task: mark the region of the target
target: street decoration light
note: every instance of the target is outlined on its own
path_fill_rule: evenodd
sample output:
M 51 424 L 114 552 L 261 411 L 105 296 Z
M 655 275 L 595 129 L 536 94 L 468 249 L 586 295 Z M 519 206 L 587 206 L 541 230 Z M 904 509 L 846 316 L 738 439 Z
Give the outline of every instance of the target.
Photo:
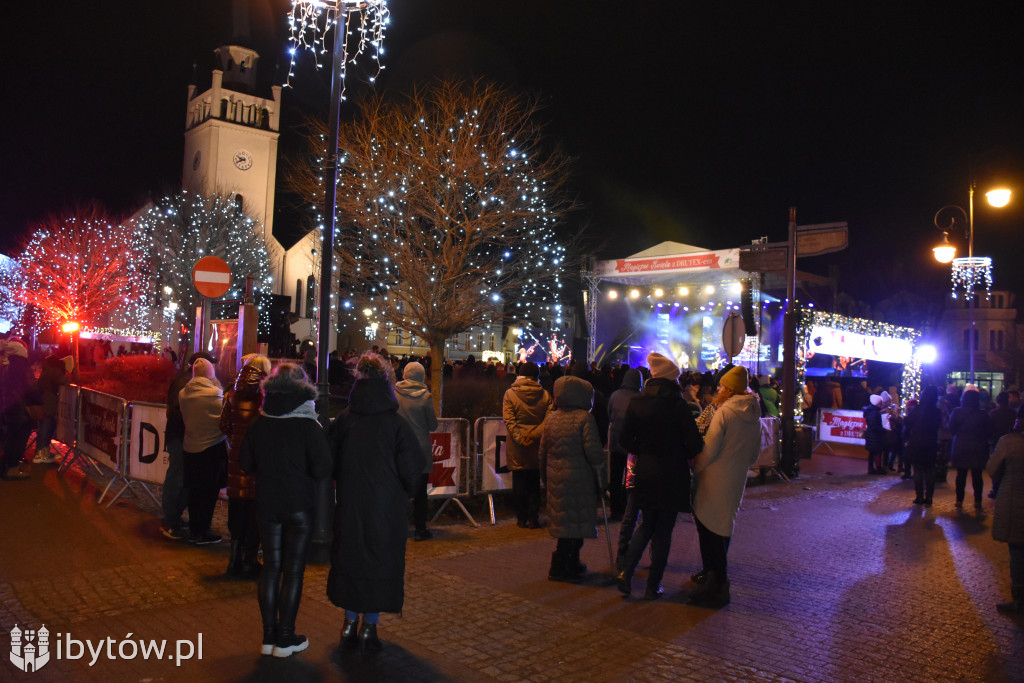
M 969 189 L 969 211 L 957 205 L 947 205 L 937 211 L 934 218 L 934 224 L 943 234 L 943 242 L 933 248 L 933 254 L 939 263 L 952 263 L 951 274 L 953 297 L 957 298 L 957 292 L 961 289 L 968 303 L 970 322 L 968 336 L 969 360 L 969 382 L 973 384 L 975 380 L 975 292 L 982 285 L 987 292 L 992 287 L 992 261 L 990 257 L 975 257 L 974 252 L 974 195 L 977 183 L 972 179 Z M 955 257 L 956 249 L 949 241 L 949 232 L 955 229 L 959 223 L 963 228 L 963 233 L 968 245 L 968 255 L 964 257 Z M 986 192 L 986 197 L 992 206 L 998 208 L 1006 206 L 1010 202 L 1011 191 L 1005 187 Z M 958 212 L 963 216 L 963 221 L 959 222 Z M 949 215 L 948 222 L 943 218 Z
M 292 0 L 289 20 L 292 60 L 287 81 L 293 77 L 296 55 L 305 49 L 312 52 L 318 68 L 322 66 L 319 57 L 327 52 L 326 35 L 333 29 L 332 77 L 328 144 L 325 163 L 325 205 L 320 254 L 319 285 L 317 375 L 319 416 L 323 425 L 329 422 L 328 359 L 332 313 L 333 254 L 336 229 L 336 211 L 338 172 L 338 132 L 340 124 L 340 105 L 344 97 L 347 65 L 372 48 L 374 59 L 381 71 L 380 59 L 383 54 L 383 41 L 390 14 L 386 0 Z M 350 46 L 350 35 L 356 36 Z

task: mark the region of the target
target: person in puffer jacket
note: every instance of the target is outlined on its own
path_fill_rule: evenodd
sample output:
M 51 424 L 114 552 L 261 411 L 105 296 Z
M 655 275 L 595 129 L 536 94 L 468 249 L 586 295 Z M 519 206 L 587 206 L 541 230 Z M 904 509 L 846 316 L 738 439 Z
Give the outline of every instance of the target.
M 550 396 L 538 381 L 539 369 L 534 362 L 526 362 L 520 365 L 515 383 L 505 392 L 503 399 L 503 418 L 508 434 L 506 453 L 508 465 L 513 474 L 513 500 L 520 528 L 537 529 L 541 527 L 539 520 L 540 496 L 540 466 L 538 460 L 538 450 L 541 433 L 541 426 L 552 406 Z
M 257 557 L 259 545 L 259 528 L 255 481 L 254 477 L 240 468 L 242 440 L 252 423 L 258 418 L 263 398 L 261 383 L 271 372 L 271 363 L 264 355 L 250 354 L 243 358 L 242 368 L 237 374 L 234 385 L 225 395 L 220 424 L 222 432 L 229 437 L 228 470 L 227 474 L 228 526 L 231 537 L 227 575 L 252 579 L 258 578 L 260 567 Z
M 689 599 L 689 603 L 716 608 L 728 604 L 730 600 L 727 572 L 727 554 L 736 516 L 745 488 L 748 470 L 758 458 L 761 444 L 760 425 L 761 411 L 757 395 L 750 393 L 746 367 L 736 366 L 721 377 L 715 399 L 718 406 L 704 440 L 704 447 L 693 463 L 695 493 L 693 507 L 693 513 L 698 532 L 703 570 L 692 577 L 699 586 Z
M 590 411 L 593 405 L 594 389 L 588 381 L 574 376 L 563 376 L 553 383 L 555 410 L 544 420 L 538 454 L 547 492 L 548 533 L 558 540 L 552 558 L 548 579 L 555 581 L 580 582 L 588 569 L 578 559 L 584 538 L 597 538 L 597 509 L 600 503 L 598 496 L 605 490 L 607 479 L 605 457 L 596 420 Z
M 429 476 L 433 469 L 433 458 L 429 434 L 437 428 L 438 422 L 431 393 L 425 384 L 425 367 L 418 362 L 408 362 L 403 372 L 403 380 L 395 384 L 395 393 L 398 403 L 398 414 L 408 422 L 416 436 L 423 458 L 423 471 L 416 485 L 416 493 L 413 500 L 413 511 L 415 531 L 414 541 L 424 541 L 432 538 L 432 533 L 426 528 L 428 499 L 427 490 Z
M 221 386 L 216 378 L 213 364 L 204 358 L 198 358 L 193 365 L 192 378 L 179 393 L 179 406 L 184 423 L 183 451 L 184 477 L 188 495 L 190 542 L 200 545 L 220 542 L 221 537 L 209 530 L 220 489 L 226 485 L 227 449 L 227 437 L 220 431 L 220 419 L 223 395 Z

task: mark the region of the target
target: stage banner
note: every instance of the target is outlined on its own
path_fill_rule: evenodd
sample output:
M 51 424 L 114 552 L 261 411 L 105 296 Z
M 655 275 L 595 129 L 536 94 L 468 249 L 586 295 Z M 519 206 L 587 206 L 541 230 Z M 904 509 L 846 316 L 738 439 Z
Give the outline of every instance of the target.
M 862 435 L 867 426 L 861 410 L 821 409 L 818 412 L 817 440 L 822 441 L 855 444 L 863 446 L 865 441 Z
M 85 455 L 114 470 L 118 470 L 123 439 L 124 426 L 126 417 L 126 402 L 121 398 L 85 389 L 80 389 L 80 409 L 81 415 L 78 425 L 78 447 Z
M 78 385 L 64 385 L 59 388 L 58 403 L 54 439 L 68 446 L 75 446 L 77 408 L 77 404 L 79 389 Z
M 463 441 L 465 433 L 464 420 L 443 418 L 438 421 L 438 431 L 430 433 L 433 462 L 433 470 L 429 476 L 427 488 L 428 496 L 445 497 L 458 495 L 462 457 L 465 452 L 465 445 Z
M 739 268 L 739 249 L 722 250 L 681 254 L 608 260 L 595 262 L 593 271 L 595 276 L 601 278 L 609 278 L 650 275 L 684 274 L 720 270 L 735 270 Z
M 129 442 L 127 455 L 128 479 L 157 484 L 163 484 L 168 466 L 169 455 L 164 446 L 163 440 L 166 421 L 166 405 L 140 402 L 132 402 L 130 406 Z
M 482 492 L 487 492 L 499 490 L 507 490 L 512 488 L 512 473 L 507 466 L 506 453 L 507 431 L 504 421 L 500 418 L 482 418 L 476 423 L 479 430 L 479 441 L 482 452 Z
M 761 444 L 759 457 L 752 467 L 775 467 L 778 463 L 779 438 L 781 422 L 780 418 L 770 417 L 761 417 L 760 422 Z

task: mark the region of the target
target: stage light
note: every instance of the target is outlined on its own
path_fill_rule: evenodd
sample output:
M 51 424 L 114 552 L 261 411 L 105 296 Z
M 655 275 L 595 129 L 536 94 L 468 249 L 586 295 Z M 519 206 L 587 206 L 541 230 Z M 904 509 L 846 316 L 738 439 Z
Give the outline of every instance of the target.
M 742 293 L 742 285 L 740 282 L 736 282 L 731 285 L 730 289 L 734 294 L 738 294 Z
M 918 347 L 917 353 L 918 361 L 922 364 L 930 364 L 936 361 L 938 356 L 936 347 L 932 345 L 922 345 Z
M 518 328 L 513 328 L 511 331 L 514 336 L 518 337 L 522 335 L 523 331 L 522 329 L 517 327 Z
M 808 308 L 814 308 L 814 303 L 810 302 L 807 304 Z
M 725 303 L 727 303 L 727 306 L 732 307 L 734 302 L 731 300 L 729 300 Z
M 654 296 L 657 298 L 661 298 L 664 294 L 664 292 L 662 288 L 658 287 L 654 289 Z
M 684 297 L 689 295 L 689 289 L 686 287 L 682 286 L 678 288 L 678 292 L 679 296 L 683 296 Z
M 712 294 L 716 291 L 714 285 L 706 285 L 704 289 L 704 293 L 707 294 Z
M 609 290 L 607 294 L 608 298 L 614 300 L 618 298 L 618 294 L 617 290 L 611 289 L 613 290 Z
M 684 312 L 688 312 L 689 311 L 689 307 L 688 306 L 684 306 L 683 309 Z
M 638 299 L 640 296 L 640 291 L 637 289 L 631 289 L 629 295 L 631 299 Z

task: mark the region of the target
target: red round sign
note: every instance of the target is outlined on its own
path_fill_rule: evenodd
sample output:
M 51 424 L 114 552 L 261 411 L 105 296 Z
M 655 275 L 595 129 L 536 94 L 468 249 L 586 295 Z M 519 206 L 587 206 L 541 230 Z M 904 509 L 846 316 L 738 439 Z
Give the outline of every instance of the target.
M 197 290 L 205 297 L 216 298 L 225 294 L 229 289 L 231 282 L 230 268 L 226 262 L 218 257 L 208 256 L 198 260 L 193 269 L 193 281 Z

